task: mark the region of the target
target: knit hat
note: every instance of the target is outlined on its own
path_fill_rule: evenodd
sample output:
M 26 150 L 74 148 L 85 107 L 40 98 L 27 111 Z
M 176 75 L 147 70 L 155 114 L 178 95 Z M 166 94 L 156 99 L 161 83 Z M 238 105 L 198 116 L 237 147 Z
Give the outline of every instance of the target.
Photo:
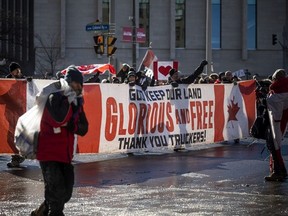
M 128 72 L 128 77 L 133 76 L 137 77 L 136 76 L 136 72 L 131 70 Z
M 277 80 L 285 77 L 286 76 L 285 71 L 284 69 L 277 69 L 272 76 L 272 80 Z
M 19 69 L 21 68 L 19 64 L 15 62 L 11 62 L 9 66 L 9 69 L 10 73 L 16 69 L 20 68 Z
M 176 72 L 177 74 L 177 70 L 173 68 L 171 70 L 170 68 L 169 75 L 172 77 Z
M 77 68 L 73 66 L 72 68 L 71 66 L 67 68 L 67 70 L 66 74 L 64 78 L 68 83 L 71 83 L 73 81 L 81 84 L 82 86 L 83 84 L 83 78 L 82 74 Z

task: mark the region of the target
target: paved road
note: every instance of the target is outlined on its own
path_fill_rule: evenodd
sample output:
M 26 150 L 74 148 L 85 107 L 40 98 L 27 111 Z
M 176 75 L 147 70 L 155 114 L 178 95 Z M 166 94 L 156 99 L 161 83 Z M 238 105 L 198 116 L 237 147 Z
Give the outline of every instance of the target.
M 181 215 L 282 215 L 288 215 L 288 179 L 284 182 L 265 182 L 263 178 L 269 172 L 267 159 L 268 154 L 266 149 L 262 152 L 264 145 L 256 142 L 252 145 L 247 145 L 251 143 L 244 140 L 239 144 L 225 143 L 208 149 L 177 152 L 172 152 L 164 154 L 151 153 L 128 156 L 124 154 L 112 155 L 84 155 L 75 157 L 75 166 L 76 180 L 73 197 L 65 206 L 65 215 L 127 216 L 142 216 L 158 215 L 162 216 Z M 36 161 L 26 161 L 23 168 L 10 170 L 5 167 L 10 156 L 0 154 L 0 215 L 27 215 L 43 200 L 43 185 L 41 172 Z M 288 166 L 288 146 L 284 145 L 283 150 L 286 166 Z

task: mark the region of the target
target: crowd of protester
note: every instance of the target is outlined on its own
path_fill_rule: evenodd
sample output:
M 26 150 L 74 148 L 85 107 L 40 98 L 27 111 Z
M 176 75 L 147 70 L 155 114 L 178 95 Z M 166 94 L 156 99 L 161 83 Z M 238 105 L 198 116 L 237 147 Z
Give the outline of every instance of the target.
M 102 79 L 99 77 L 103 76 L 99 73 L 90 76 L 84 83 L 95 83 L 128 84 L 131 86 L 138 85 L 144 90 L 146 90 L 148 86 L 152 86 L 171 85 L 176 88 L 180 84 L 192 84 L 190 83 L 199 84 L 219 84 L 232 83 L 236 84 L 237 82 L 243 80 L 235 75 L 229 70 L 225 72 L 214 73 L 214 72 L 209 75 L 203 73 L 204 67 L 209 63 L 204 59 L 197 68 L 189 75 L 184 75 L 178 70 L 173 68 L 169 71 L 169 75 L 167 80 L 157 80 L 152 77 L 146 76 L 145 71 L 137 71 L 132 67 L 131 67 L 126 63 L 123 64 L 121 69 L 119 70 L 117 74 L 112 76 L 106 77 Z M 252 79 L 256 80 L 260 80 L 259 75 L 255 74 Z
M 280 99 L 288 94 L 288 79 L 284 70 L 280 69 L 266 79 L 260 79 L 258 74 L 253 75 L 252 79 L 256 80 L 257 85 L 256 92 L 257 102 L 256 100 L 258 114 L 265 109 L 274 110 L 274 115 L 272 111 L 271 122 L 273 126 L 273 134 L 277 134 L 273 138 L 265 137 L 272 132 L 263 131 L 267 144 L 268 148 L 271 153 L 270 170 L 271 171 L 270 175 L 265 177 L 265 181 L 281 181 L 287 177 L 287 172 L 280 151 L 281 141 L 283 133 L 281 133 L 280 122 L 282 117 L 275 114 L 276 109 L 278 113 L 282 113 L 284 107 L 275 106 L 275 101 L 279 101 L 276 104 L 282 103 Z M 203 73 L 204 68 L 209 63 L 204 59 L 195 70 L 187 76 L 182 75 L 181 72 L 174 68 L 169 71 L 169 76 L 168 80 L 155 80 L 154 77 L 150 77 L 146 76 L 145 71 L 137 71 L 132 67 L 127 64 L 123 64 L 121 70 L 116 75 L 101 79 L 101 73 L 95 73 L 86 79 L 85 83 L 100 83 L 123 84 L 131 86 L 140 86 L 145 91 L 148 86 L 173 85 L 173 87 L 177 87 L 181 84 L 219 84 L 232 83 L 237 84 L 241 79 L 235 75 L 229 70 L 225 72 L 216 73 L 212 73 L 209 75 Z M 24 79 L 31 81 L 32 77 L 25 77 L 22 72 L 19 64 L 13 61 L 9 66 L 9 73 L 5 78 Z M 7 165 L 10 167 L 16 167 L 25 160 L 25 159 L 17 154 L 11 156 L 11 160 Z M 51 79 L 56 79 L 65 78 L 61 71 L 57 72 L 55 77 L 48 77 Z M 285 103 L 285 111 L 288 106 L 288 102 L 286 98 L 284 98 L 283 103 Z M 261 98 L 267 101 L 268 107 L 260 101 Z M 266 119 L 266 125 L 269 125 L 269 120 Z M 239 138 L 235 140 L 235 143 L 239 142 Z M 288 118 L 287 116 L 285 120 L 287 124 Z
M 169 71 L 169 75 L 167 80 L 157 80 L 153 77 L 149 77 L 145 75 L 145 71 L 137 71 L 127 63 L 122 64 L 121 68 L 116 75 L 104 76 L 100 72 L 90 75 L 85 75 L 84 79 L 84 83 L 105 83 L 122 84 L 120 83 L 128 84 L 131 86 L 136 85 L 141 86 L 145 91 L 148 86 L 155 86 L 166 85 L 170 84 L 176 88 L 179 84 L 209 84 L 232 83 L 236 83 L 242 79 L 234 75 L 229 69 L 225 72 L 214 73 L 214 72 L 209 75 L 203 73 L 203 68 L 209 63 L 205 60 L 203 60 L 193 73 L 187 76 L 183 75 L 180 71 L 173 68 Z M 9 66 L 9 74 L 4 77 L 6 78 L 27 79 L 30 81 L 33 77 L 25 77 L 21 70 L 19 74 L 17 74 L 20 68 L 21 68 L 19 64 L 13 61 Z M 46 73 L 43 79 L 57 79 L 64 78 L 64 74 L 59 71 L 53 76 Z M 259 74 L 255 74 L 252 79 L 260 80 Z M 272 80 L 272 75 L 263 80 Z M 15 69 L 12 67 L 16 67 Z

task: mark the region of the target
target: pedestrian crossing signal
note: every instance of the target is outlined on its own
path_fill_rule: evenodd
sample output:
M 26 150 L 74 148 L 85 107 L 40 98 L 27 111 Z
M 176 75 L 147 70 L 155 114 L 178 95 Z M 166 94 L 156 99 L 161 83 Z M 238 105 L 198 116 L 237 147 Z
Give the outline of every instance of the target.
M 115 42 L 116 42 L 117 38 L 112 36 L 108 36 L 107 39 L 107 56 L 110 56 L 114 54 L 117 49 L 118 48 L 114 46 Z
M 94 38 L 95 46 L 94 44 L 95 53 L 98 54 L 103 55 L 104 53 L 104 36 L 102 35 L 97 35 L 92 38 Z

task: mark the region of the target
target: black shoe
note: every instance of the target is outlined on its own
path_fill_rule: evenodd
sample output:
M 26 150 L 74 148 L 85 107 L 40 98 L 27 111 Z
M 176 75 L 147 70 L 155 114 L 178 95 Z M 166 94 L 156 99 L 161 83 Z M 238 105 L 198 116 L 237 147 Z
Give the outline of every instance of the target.
M 7 167 L 10 168 L 19 168 L 21 163 L 25 160 L 25 158 L 19 155 L 14 155 L 10 156 L 12 157 L 10 162 L 8 164 L 7 162 Z
M 33 216 L 44 216 L 48 215 L 48 211 L 46 206 L 44 201 L 38 208 L 33 211 L 32 211 L 30 215 Z
M 281 176 L 282 174 L 284 178 L 287 178 L 287 170 L 286 169 L 282 171 L 281 172 Z
M 173 150 L 176 152 L 185 150 L 185 147 L 175 147 Z
M 240 142 L 240 139 L 234 139 L 234 143 L 237 144 L 241 143 Z
M 279 174 L 274 172 L 270 175 L 265 177 L 264 179 L 267 181 L 281 182 L 284 181 L 285 178 L 283 174 L 279 173 Z
M 20 167 L 20 163 L 14 161 L 10 161 L 12 162 L 7 163 L 7 167 L 10 168 L 19 168 Z

